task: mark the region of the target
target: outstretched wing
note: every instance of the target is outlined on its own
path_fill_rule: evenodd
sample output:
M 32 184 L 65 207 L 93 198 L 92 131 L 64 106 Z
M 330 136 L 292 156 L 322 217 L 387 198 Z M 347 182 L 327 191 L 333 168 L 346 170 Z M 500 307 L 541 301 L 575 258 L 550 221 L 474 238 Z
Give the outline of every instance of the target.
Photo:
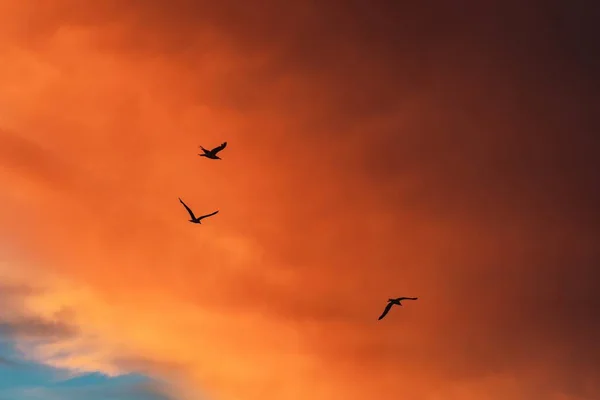
M 191 219 L 196 219 L 196 218 L 192 210 L 179 198 L 179 200 L 181 203 L 186 209 L 190 215 L 191 217 Z
M 218 210 L 214 212 L 206 215 L 204 215 L 198 218 L 200 220 L 201 220 L 208 217 L 212 216 L 218 213 L 219 212 Z
M 402 297 L 398 299 L 398 301 L 409 300 L 416 300 L 419 298 L 415 297 L 414 298 L 408 297 Z
M 392 307 L 393 305 L 393 303 L 389 302 L 385 308 L 383 312 L 379 318 L 377 319 L 380 320 L 385 317 Z
M 211 155 L 211 151 L 210 151 L 206 149 L 202 146 L 200 146 L 198 147 L 202 150 L 203 154 L 198 153 L 199 156 L 209 156 Z
M 220 145 L 221 146 L 215 147 L 215 148 L 211 150 L 211 153 L 215 154 L 215 155 L 222 150 L 227 146 L 227 142 L 225 142 Z

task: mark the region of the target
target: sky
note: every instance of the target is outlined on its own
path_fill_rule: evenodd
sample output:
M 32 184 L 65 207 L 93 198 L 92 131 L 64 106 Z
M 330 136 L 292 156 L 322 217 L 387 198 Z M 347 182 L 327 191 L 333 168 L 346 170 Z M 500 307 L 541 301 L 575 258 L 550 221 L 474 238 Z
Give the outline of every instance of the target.
M 409 398 L 415 400 L 588 400 L 600 398 L 600 238 L 599 123 L 599 5 L 592 1 L 356 1 L 268 0 L 246 1 L 164 0 L 83 2 L 76 0 L 1 0 L 0 5 L 0 379 L 0 400 L 69 399 L 204 400 L 260 400 Z M 200 225 L 190 224 L 178 196 L 198 213 L 221 211 Z M 198 146 L 213 147 L 228 141 L 220 162 L 197 157 Z M 378 321 L 388 297 L 418 296 Z

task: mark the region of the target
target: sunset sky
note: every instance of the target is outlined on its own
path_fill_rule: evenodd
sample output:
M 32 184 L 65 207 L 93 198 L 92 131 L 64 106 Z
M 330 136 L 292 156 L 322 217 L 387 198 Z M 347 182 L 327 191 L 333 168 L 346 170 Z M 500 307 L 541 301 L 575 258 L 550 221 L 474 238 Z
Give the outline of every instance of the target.
M 179 0 L 0 0 L 0 400 L 360 400 L 383 399 L 438 400 L 600 400 L 600 129 L 598 1 L 529 1 Z M 197 157 L 198 146 L 213 147 L 228 141 L 220 162 Z M 415 296 L 420 299 L 392 309 L 385 319 L 377 321 L 389 297 Z M 221 210 L 200 225 L 191 224 L 178 196 L 199 214 Z

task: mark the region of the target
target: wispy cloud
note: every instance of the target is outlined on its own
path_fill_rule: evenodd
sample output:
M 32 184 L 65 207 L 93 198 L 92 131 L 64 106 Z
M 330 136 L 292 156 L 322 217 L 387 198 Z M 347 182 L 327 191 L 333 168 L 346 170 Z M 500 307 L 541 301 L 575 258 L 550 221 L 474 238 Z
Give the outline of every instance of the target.
M 40 289 L 36 287 L 26 284 L 21 283 L 19 284 L 15 284 L 0 282 L 0 298 L 4 299 L 8 297 L 25 297 L 34 294 L 39 293 Z
M 127 371 L 165 377 L 173 377 L 182 376 L 189 372 L 191 365 L 188 363 L 182 363 L 163 361 L 156 359 L 152 359 L 145 357 L 118 357 L 113 359 L 113 363 L 120 369 Z
M 19 364 L 10 359 L 0 356 L 0 365 L 11 367 L 18 365 Z
M 23 178 L 54 188 L 51 190 L 62 189 L 72 180 L 72 172 L 56 154 L 51 149 L 47 148 L 31 139 L 7 130 L 0 126 L 0 166 L 15 171 Z
M 93 400 L 109 398 L 117 400 L 172 400 L 161 388 L 159 384 L 142 375 L 134 375 L 130 374 L 113 377 L 98 373 L 91 373 L 72 376 L 71 372 L 65 369 L 55 368 L 29 360 L 13 361 L 19 358 L 19 353 L 13 349 L 14 342 L 9 341 L 0 342 L 0 399 L 21 400 L 47 399 L 76 400 L 84 398 Z M 4 356 L 4 353 L 10 355 L 10 359 Z
M 60 321 L 50 321 L 35 317 L 24 317 L 17 320 L 5 321 L 0 320 L 0 334 L 11 336 L 17 336 L 24 339 L 43 339 L 54 340 L 63 339 L 74 336 L 77 332 L 76 328 Z

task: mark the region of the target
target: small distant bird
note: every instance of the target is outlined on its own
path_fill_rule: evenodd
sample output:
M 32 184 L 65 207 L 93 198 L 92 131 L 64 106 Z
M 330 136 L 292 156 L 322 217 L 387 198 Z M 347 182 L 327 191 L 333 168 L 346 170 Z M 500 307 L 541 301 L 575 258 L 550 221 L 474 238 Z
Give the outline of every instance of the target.
M 179 198 L 179 200 L 181 203 L 186 209 L 190 215 L 191 219 L 190 218 L 189 222 L 196 223 L 200 224 L 202 219 L 212 216 L 218 213 L 219 212 L 218 210 L 212 213 L 198 217 L 196 217 L 191 209 Z
M 205 154 L 198 154 L 199 156 L 203 156 L 208 158 L 210 159 L 214 159 L 221 160 L 221 158 L 216 154 L 221 151 L 227 146 L 227 142 L 223 142 L 220 146 L 216 147 L 211 150 L 206 149 L 201 146 L 199 146 Z
M 389 312 L 393 305 L 397 305 L 402 306 L 401 301 L 406 300 L 416 300 L 419 298 L 403 297 L 399 297 L 401 298 L 392 299 L 388 299 L 388 303 L 382 314 L 378 319 L 379 320 L 383 319 L 387 314 Z

